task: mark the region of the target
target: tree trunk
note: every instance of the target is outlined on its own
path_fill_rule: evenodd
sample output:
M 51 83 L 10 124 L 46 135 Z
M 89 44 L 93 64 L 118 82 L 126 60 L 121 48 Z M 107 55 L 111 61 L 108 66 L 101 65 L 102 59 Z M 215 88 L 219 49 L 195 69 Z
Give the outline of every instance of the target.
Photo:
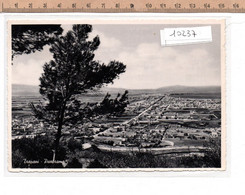
M 61 132 L 63 124 L 64 115 L 66 103 L 64 103 L 64 106 L 63 104 L 59 119 L 58 127 L 56 135 L 55 144 L 55 154 L 57 157 L 57 153 L 59 149 L 59 143 L 61 136 Z

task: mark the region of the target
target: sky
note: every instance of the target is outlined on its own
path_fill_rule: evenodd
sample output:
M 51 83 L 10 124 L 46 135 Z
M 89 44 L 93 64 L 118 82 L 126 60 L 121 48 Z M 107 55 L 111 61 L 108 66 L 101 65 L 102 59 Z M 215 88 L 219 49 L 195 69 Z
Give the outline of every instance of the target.
M 112 60 L 123 62 L 126 66 L 126 72 L 122 74 L 113 83 L 107 86 L 111 87 L 133 89 L 151 89 L 160 87 L 177 85 L 194 86 L 217 86 L 221 85 L 221 74 L 220 33 L 220 25 L 212 25 L 212 31 L 213 41 L 210 43 L 204 43 L 189 45 L 164 47 L 160 45 L 160 30 L 170 27 L 190 27 L 194 25 L 146 24 L 97 24 L 93 26 L 93 31 L 90 35 L 89 40 L 98 35 L 100 38 L 101 43 L 95 54 L 95 60 L 108 63 Z M 43 51 L 30 54 L 25 54 L 20 56 L 16 56 L 13 61 L 12 72 L 12 84 L 38 85 L 44 63 L 52 60 L 52 55 L 49 51 L 49 47 L 45 46 Z M 64 34 L 71 29 L 71 25 L 61 25 L 64 30 Z M 194 26 L 204 26 L 202 24 Z

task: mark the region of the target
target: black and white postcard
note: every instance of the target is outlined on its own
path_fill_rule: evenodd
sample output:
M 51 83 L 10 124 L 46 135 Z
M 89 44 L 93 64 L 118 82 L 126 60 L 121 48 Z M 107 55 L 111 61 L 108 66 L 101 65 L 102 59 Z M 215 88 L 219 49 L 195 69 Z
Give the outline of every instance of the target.
M 8 108 L 8 162 L 10 171 L 124 171 L 145 170 L 149 171 L 226 170 L 225 85 L 225 21 L 212 19 L 202 20 L 166 20 L 162 19 L 148 20 L 90 20 L 75 21 L 9 21 Z

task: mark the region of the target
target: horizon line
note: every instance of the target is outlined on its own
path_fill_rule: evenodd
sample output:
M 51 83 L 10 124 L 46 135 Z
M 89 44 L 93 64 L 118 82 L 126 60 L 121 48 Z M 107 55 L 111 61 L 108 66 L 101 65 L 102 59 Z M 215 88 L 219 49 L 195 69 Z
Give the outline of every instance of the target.
M 112 87 L 114 86 L 110 87 L 106 86 L 100 88 L 100 89 L 104 88 L 119 89 L 135 90 L 151 90 L 158 89 L 166 87 L 177 87 L 175 86 L 184 87 L 221 87 L 221 85 L 166 85 L 168 86 L 164 86 L 155 88 L 133 88 L 117 87 Z M 39 87 L 39 85 L 24 84 L 12 83 L 12 85 L 21 85 L 30 86 Z

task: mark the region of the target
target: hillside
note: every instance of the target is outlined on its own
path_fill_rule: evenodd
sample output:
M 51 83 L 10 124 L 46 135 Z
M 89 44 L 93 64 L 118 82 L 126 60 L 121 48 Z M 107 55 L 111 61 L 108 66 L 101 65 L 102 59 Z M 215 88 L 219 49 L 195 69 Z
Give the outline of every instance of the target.
M 175 86 L 174 86 L 158 88 L 157 91 L 161 93 L 221 93 L 221 87 L 219 86 L 183 86 L 177 85 Z
M 171 86 L 154 89 L 129 89 L 129 94 L 151 94 L 155 93 L 159 94 L 174 93 L 221 93 L 221 87 L 219 86 L 182 86 L 178 85 L 176 86 Z M 40 96 L 39 91 L 39 86 L 25 85 L 13 84 L 12 87 L 12 95 L 15 96 Z M 108 93 L 113 94 L 119 93 L 123 93 L 126 89 L 120 88 L 111 88 L 105 87 L 97 91 L 92 91 L 88 94 L 94 94 L 92 95 L 99 94 L 104 94 L 108 92 Z

